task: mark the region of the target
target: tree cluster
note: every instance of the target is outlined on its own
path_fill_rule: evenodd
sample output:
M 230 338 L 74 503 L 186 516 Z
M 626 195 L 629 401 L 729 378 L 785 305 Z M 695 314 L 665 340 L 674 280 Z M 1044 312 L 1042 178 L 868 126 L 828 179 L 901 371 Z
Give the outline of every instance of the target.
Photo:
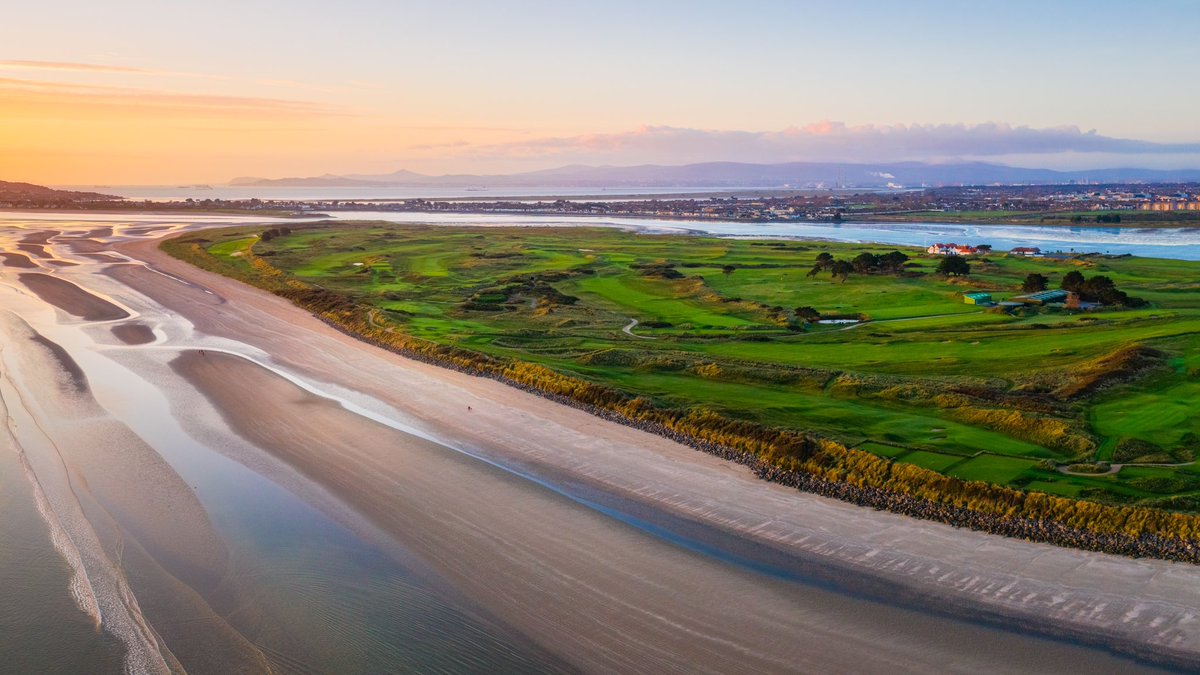
M 964 276 L 970 274 L 970 265 L 964 257 L 957 255 L 950 255 L 944 257 L 938 264 L 937 271 L 946 276 Z
M 1021 290 L 1026 293 L 1035 293 L 1047 290 L 1049 280 L 1046 276 L 1036 272 L 1028 274 L 1022 284 Z
M 1134 307 L 1138 307 L 1146 304 L 1143 299 L 1130 296 L 1117 288 L 1115 284 L 1109 277 L 1102 275 L 1097 275 L 1087 278 L 1077 270 L 1072 270 L 1062 277 L 1061 288 L 1070 292 L 1077 293 L 1082 300 L 1107 305 Z
M 904 264 L 909 260 L 909 256 L 899 251 L 893 251 L 885 254 L 875 254 L 868 252 L 861 253 L 850 261 L 835 259 L 828 251 L 818 254 L 815 265 L 810 271 L 807 276 L 814 279 L 821 271 L 829 271 L 832 278 L 840 279 L 844 282 L 851 273 L 865 274 L 880 273 L 888 273 L 899 274 L 903 269 Z
M 277 237 L 287 235 L 291 233 L 291 229 L 287 227 L 281 227 L 265 230 L 260 236 L 260 240 L 264 242 L 268 242 Z
M 1122 223 L 1120 214 L 1100 214 L 1095 217 L 1093 222 L 1100 223 Z M 1071 218 L 1071 222 L 1078 223 L 1088 222 L 1088 218 L 1081 215 L 1076 215 Z

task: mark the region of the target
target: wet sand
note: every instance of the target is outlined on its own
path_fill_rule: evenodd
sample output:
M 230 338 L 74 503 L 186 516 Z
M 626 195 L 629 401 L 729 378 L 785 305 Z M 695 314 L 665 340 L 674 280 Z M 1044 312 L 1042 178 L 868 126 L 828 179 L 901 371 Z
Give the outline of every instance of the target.
M 11 267 L 31 269 L 36 269 L 38 266 L 27 256 L 23 254 L 14 252 L 0 252 L 0 255 L 3 259 L 4 265 Z
M 18 279 L 43 300 L 68 313 L 87 321 L 105 321 L 121 319 L 129 316 L 128 312 L 110 302 L 88 292 L 71 282 L 42 273 L 21 273 Z
M 125 259 L 109 253 L 104 253 L 82 253 L 81 256 L 82 257 L 103 262 L 107 262 L 120 263 L 125 262 Z
M 841 606 L 848 600 L 828 591 L 777 581 L 691 553 L 569 500 L 526 479 L 446 449 L 436 443 L 372 421 L 312 393 L 243 358 L 210 351 L 186 351 L 171 365 L 210 399 L 235 431 L 317 480 L 426 559 L 459 588 L 542 645 L 588 672 L 772 672 L 847 668 L 868 671 L 922 672 L 936 663 L 955 671 L 977 670 L 1003 662 L 1006 669 L 1062 669 L 1076 665 L 1103 670 L 1105 660 L 1082 650 L 1040 656 L 1006 654 L 1006 637 L 992 635 L 968 655 L 950 643 L 911 639 L 912 633 L 887 635 L 887 626 L 901 620 L 920 633 L 923 619 L 913 612 L 878 605 L 869 619 L 847 616 Z M 974 640 L 971 628 L 963 628 L 954 640 Z
M 200 330 L 257 344 L 284 366 L 347 392 L 359 391 L 383 401 L 423 431 L 450 444 L 538 474 L 589 484 L 624 499 L 722 530 L 814 564 L 837 569 L 844 578 L 889 584 L 899 596 L 960 613 L 1020 624 L 1034 630 L 1182 663 L 1200 664 L 1200 569 L 1160 561 L 1134 560 L 1013 540 L 859 508 L 758 481 L 749 471 L 654 436 L 614 424 L 496 383 L 400 358 L 344 336 L 278 298 L 170 259 L 147 242 L 124 245 L 119 250 L 222 294 L 229 302 L 220 312 L 201 302 L 198 290 L 152 274 L 126 280 L 165 305 L 189 317 Z
M 124 343 L 128 345 L 134 345 L 147 344 L 155 341 L 156 337 L 152 329 L 144 324 L 134 322 L 115 325 L 111 329 L 113 334 Z
M 7 672 L 70 675 L 87 672 L 121 672 L 124 649 L 119 640 L 103 630 L 97 632 L 94 620 L 76 607 L 64 590 L 71 581 L 73 570 L 63 559 L 48 532 L 39 525 L 42 521 L 31 486 L 25 481 L 24 468 L 9 437 L 0 433 L 0 530 L 0 618 L 0 667 Z M 0 413 L 8 413 L 0 400 Z
M 65 375 L 73 391 L 78 394 L 87 394 L 89 388 L 86 376 L 83 371 L 65 349 L 41 335 L 34 333 L 30 339 L 45 349 L 57 363 L 61 375 Z
M 172 275 L 168 276 L 161 272 L 153 270 L 145 266 L 133 264 L 109 266 L 103 273 L 134 288 L 153 287 L 165 280 L 172 281 L 180 287 L 174 290 L 182 292 L 174 296 L 188 303 L 193 303 L 211 306 L 225 304 L 225 299 L 207 287 L 191 282 L 184 278 Z
M 55 542 L 76 572 L 71 588 L 79 607 L 124 644 L 128 667 L 135 672 L 180 672 L 181 666 L 160 635 L 177 627 L 188 632 L 192 643 L 210 645 L 219 654 L 237 654 L 232 662 L 253 663 L 256 652 L 211 611 L 193 589 L 211 591 L 221 585 L 227 570 L 227 553 L 195 495 L 158 453 L 102 409 L 87 388 L 60 386 L 80 376 L 79 366 L 57 344 L 40 335 L 12 312 L 0 311 L 0 344 L 5 376 L 0 381 L 0 398 L 9 419 L 8 436 L 35 478 Z
M 46 250 L 45 246 L 40 244 L 24 243 L 20 243 L 15 246 L 21 250 L 40 258 L 50 258 L 51 256 Z

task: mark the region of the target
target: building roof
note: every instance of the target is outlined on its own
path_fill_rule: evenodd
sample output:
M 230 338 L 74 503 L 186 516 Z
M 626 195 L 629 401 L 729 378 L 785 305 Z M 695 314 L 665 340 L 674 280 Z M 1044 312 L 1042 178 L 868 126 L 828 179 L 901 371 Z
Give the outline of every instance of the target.
M 964 297 L 977 298 L 990 298 L 992 293 L 984 292 L 967 292 L 969 293 L 964 293 Z
M 1041 302 L 1046 302 L 1066 298 L 1068 295 L 1068 291 L 1059 289 L 1049 290 L 1022 296 L 1030 300 Z

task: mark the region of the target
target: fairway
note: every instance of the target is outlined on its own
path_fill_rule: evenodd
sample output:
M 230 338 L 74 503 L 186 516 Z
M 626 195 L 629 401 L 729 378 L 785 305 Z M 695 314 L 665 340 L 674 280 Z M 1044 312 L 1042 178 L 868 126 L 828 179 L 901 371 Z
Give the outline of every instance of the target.
M 773 427 L 811 433 L 893 460 L 976 481 L 1116 504 L 1136 504 L 1190 510 L 1200 501 L 1200 472 L 1193 463 L 1200 426 L 1200 263 L 1113 256 L 1048 259 L 1009 257 L 1001 252 L 972 260 L 970 275 L 950 278 L 936 272 L 940 259 L 906 248 L 907 262 L 890 272 L 859 270 L 840 279 L 813 267 L 820 253 L 849 261 L 863 253 L 886 254 L 895 247 L 806 241 L 762 241 L 629 233 L 587 228 L 474 228 L 365 223 L 299 225 L 289 234 L 261 242 L 250 227 L 205 233 L 204 251 L 235 274 L 248 275 L 247 250 L 289 277 L 375 308 L 373 320 L 407 335 L 548 368 L 677 410 L 704 410 Z M 1026 274 L 1043 274 L 1054 289 L 1070 271 L 1108 276 L 1126 293 L 1149 301 L 1144 307 L 1079 309 L 1029 306 L 1016 310 L 964 303 L 963 293 L 982 291 L 1002 300 L 1019 295 Z M 1110 475 L 1068 475 L 1058 469 L 1099 461 L 1116 461 L 1126 466 Z M 850 323 L 808 323 L 797 316 L 796 308 L 810 308 L 821 317 Z

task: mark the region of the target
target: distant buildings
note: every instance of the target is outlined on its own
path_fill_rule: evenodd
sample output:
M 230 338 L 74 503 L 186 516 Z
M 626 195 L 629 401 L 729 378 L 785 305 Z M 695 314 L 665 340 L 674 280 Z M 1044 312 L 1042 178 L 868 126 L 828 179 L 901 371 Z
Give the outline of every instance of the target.
M 927 253 L 934 255 L 943 255 L 947 256 L 952 255 L 967 256 L 976 254 L 979 250 L 977 247 L 968 246 L 951 243 L 936 243 L 931 245 L 927 249 Z
M 1139 209 L 1146 211 L 1200 211 L 1200 200 L 1194 200 L 1188 201 L 1176 198 L 1162 201 L 1149 201 L 1139 204 Z
M 964 302 L 967 304 L 979 305 L 984 306 L 989 306 L 994 304 L 994 303 L 991 293 L 981 292 L 971 292 L 963 294 Z
M 1034 247 L 1018 247 L 1010 250 L 1009 253 L 1012 255 L 1027 257 L 1033 257 L 1040 256 L 1041 252 L 1040 248 Z

